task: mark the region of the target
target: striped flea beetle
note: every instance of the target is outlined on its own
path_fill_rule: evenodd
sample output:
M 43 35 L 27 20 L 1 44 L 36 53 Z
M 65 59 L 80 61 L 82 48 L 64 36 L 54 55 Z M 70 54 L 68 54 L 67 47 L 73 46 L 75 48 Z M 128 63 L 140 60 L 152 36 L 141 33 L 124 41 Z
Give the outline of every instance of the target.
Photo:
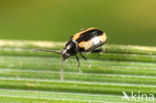
M 76 55 L 79 53 L 81 57 L 87 61 L 89 67 L 90 63 L 89 65 L 88 60 L 84 55 L 83 57 L 82 52 L 94 52 L 94 53 L 98 52 L 102 52 L 105 50 L 101 49 L 98 49 L 98 47 L 102 46 L 105 42 L 106 44 L 106 40 L 107 38 L 105 32 L 102 31 L 102 30 L 95 28 L 87 28 L 89 29 L 85 29 L 79 32 L 72 36 L 68 42 L 66 43 L 65 48 L 61 51 L 48 50 L 34 49 L 34 51 L 52 52 L 59 54 L 63 55 L 62 56 L 62 59 L 60 71 L 60 77 L 62 81 L 64 79 L 63 72 L 63 65 L 64 61 L 70 57 L 71 56 L 75 56 L 78 63 L 78 68 L 79 72 L 81 72 L 80 67 L 79 57 Z

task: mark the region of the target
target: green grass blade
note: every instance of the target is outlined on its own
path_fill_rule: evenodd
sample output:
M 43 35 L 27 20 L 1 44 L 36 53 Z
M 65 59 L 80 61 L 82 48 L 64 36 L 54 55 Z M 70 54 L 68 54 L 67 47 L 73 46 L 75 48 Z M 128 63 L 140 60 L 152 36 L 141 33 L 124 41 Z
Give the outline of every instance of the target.
M 64 81 L 60 81 L 60 66 L 61 56 L 57 54 L 52 53 L 36 52 L 32 52 L 32 50 L 37 48 L 42 49 L 49 49 L 61 51 L 65 44 L 57 42 L 24 41 L 0 40 L 0 103 L 13 103 L 17 102 L 22 103 L 51 103 L 55 102 L 60 103 L 109 103 L 153 103 L 156 101 L 149 101 L 144 97 L 142 101 L 133 101 L 132 99 L 128 100 L 122 99 L 124 90 L 130 97 L 132 92 L 137 95 L 147 94 L 148 96 L 151 94 L 156 95 L 156 47 L 135 46 L 127 45 L 121 45 L 107 44 L 102 47 L 105 48 L 105 53 L 100 54 L 98 53 L 84 53 L 85 56 L 88 57 L 91 67 L 89 68 L 86 61 L 80 59 L 82 74 L 78 73 L 77 63 L 74 57 L 71 57 L 64 65 Z

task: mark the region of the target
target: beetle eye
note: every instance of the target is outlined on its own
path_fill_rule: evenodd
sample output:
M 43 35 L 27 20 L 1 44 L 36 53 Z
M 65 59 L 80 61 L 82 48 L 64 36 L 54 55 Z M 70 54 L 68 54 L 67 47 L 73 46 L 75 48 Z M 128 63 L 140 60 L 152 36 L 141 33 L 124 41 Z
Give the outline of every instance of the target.
M 65 59 L 69 58 L 70 54 L 68 53 L 64 53 L 66 54 L 63 54 L 64 59 Z

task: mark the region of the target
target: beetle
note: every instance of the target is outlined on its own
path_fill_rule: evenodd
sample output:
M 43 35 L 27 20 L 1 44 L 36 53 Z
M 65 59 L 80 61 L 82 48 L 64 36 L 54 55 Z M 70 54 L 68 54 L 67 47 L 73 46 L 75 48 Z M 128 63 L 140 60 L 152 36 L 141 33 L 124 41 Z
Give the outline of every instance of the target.
M 95 28 L 87 28 L 89 29 L 84 29 L 70 37 L 70 40 L 66 43 L 65 47 L 61 52 L 53 50 L 47 50 L 35 49 L 34 51 L 52 52 L 59 54 L 63 55 L 62 56 L 62 60 L 60 70 L 60 77 L 62 81 L 64 79 L 63 74 L 63 65 L 64 61 L 70 57 L 71 56 L 75 56 L 78 63 L 78 66 L 77 66 L 80 73 L 81 73 L 80 66 L 80 64 L 79 57 L 76 55 L 80 54 L 80 55 L 83 59 L 87 61 L 89 67 L 90 65 L 87 58 L 81 53 L 86 52 L 96 53 L 105 51 L 103 49 L 99 49 L 102 45 L 106 43 L 107 38 L 106 33 L 99 29 Z

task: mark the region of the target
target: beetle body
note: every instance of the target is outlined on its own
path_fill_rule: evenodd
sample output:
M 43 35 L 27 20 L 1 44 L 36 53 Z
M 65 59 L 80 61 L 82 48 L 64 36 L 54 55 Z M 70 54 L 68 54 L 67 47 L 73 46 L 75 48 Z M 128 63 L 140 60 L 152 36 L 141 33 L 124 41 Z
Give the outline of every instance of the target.
M 100 49 L 96 49 L 101 46 L 105 43 L 107 38 L 105 33 L 102 31 L 98 29 L 94 28 L 87 28 L 89 29 L 82 30 L 82 31 L 77 33 L 71 37 L 69 41 L 67 42 L 65 47 L 62 52 L 62 59 L 61 70 L 60 74 L 61 76 L 61 80 L 65 79 L 63 77 L 63 61 L 70 57 L 71 56 L 75 56 L 78 63 L 78 68 L 80 73 L 81 72 L 80 68 L 80 64 L 79 59 L 77 55 L 79 53 L 81 57 L 87 61 L 88 63 L 88 59 L 84 56 L 83 57 L 82 52 L 100 52 L 104 50 Z M 89 66 L 89 63 L 88 64 Z
M 62 56 L 64 60 L 70 57 L 71 56 L 77 55 L 77 53 L 86 52 L 93 51 L 97 48 L 101 46 L 106 42 L 106 38 L 107 38 L 105 33 L 102 31 L 98 29 L 94 28 L 89 28 L 87 29 L 86 29 L 78 33 L 77 33 L 70 38 L 70 39 L 67 43 L 62 53 Z
M 107 38 L 105 32 L 102 31 L 98 29 L 94 28 L 90 28 L 83 30 L 79 32 L 72 36 L 68 42 L 66 44 L 65 48 L 60 52 L 52 50 L 47 50 L 35 49 L 34 51 L 50 52 L 54 52 L 55 53 L 60 54 L 62 55 L 62 59 L 60 73 L 60 77 L 62 81 L 64 79 L 63 74 L 63 65 L 64 61 L 70 57 L 71 56 L 75 56 L 78 63 L 78 68 L 79 72 L 81 72 L 80 68 L 80 64 L 79 59 L 77 55 L 79 53 L 81 57 L 87 61 L 88 63 L 88 59 L 84 56 L 83 57 L 82 52 L 103 52 L 103 49 L 96 49 L 101 46 L 105 43 Z M 88 64 L 89 66 L 89 63 Z

